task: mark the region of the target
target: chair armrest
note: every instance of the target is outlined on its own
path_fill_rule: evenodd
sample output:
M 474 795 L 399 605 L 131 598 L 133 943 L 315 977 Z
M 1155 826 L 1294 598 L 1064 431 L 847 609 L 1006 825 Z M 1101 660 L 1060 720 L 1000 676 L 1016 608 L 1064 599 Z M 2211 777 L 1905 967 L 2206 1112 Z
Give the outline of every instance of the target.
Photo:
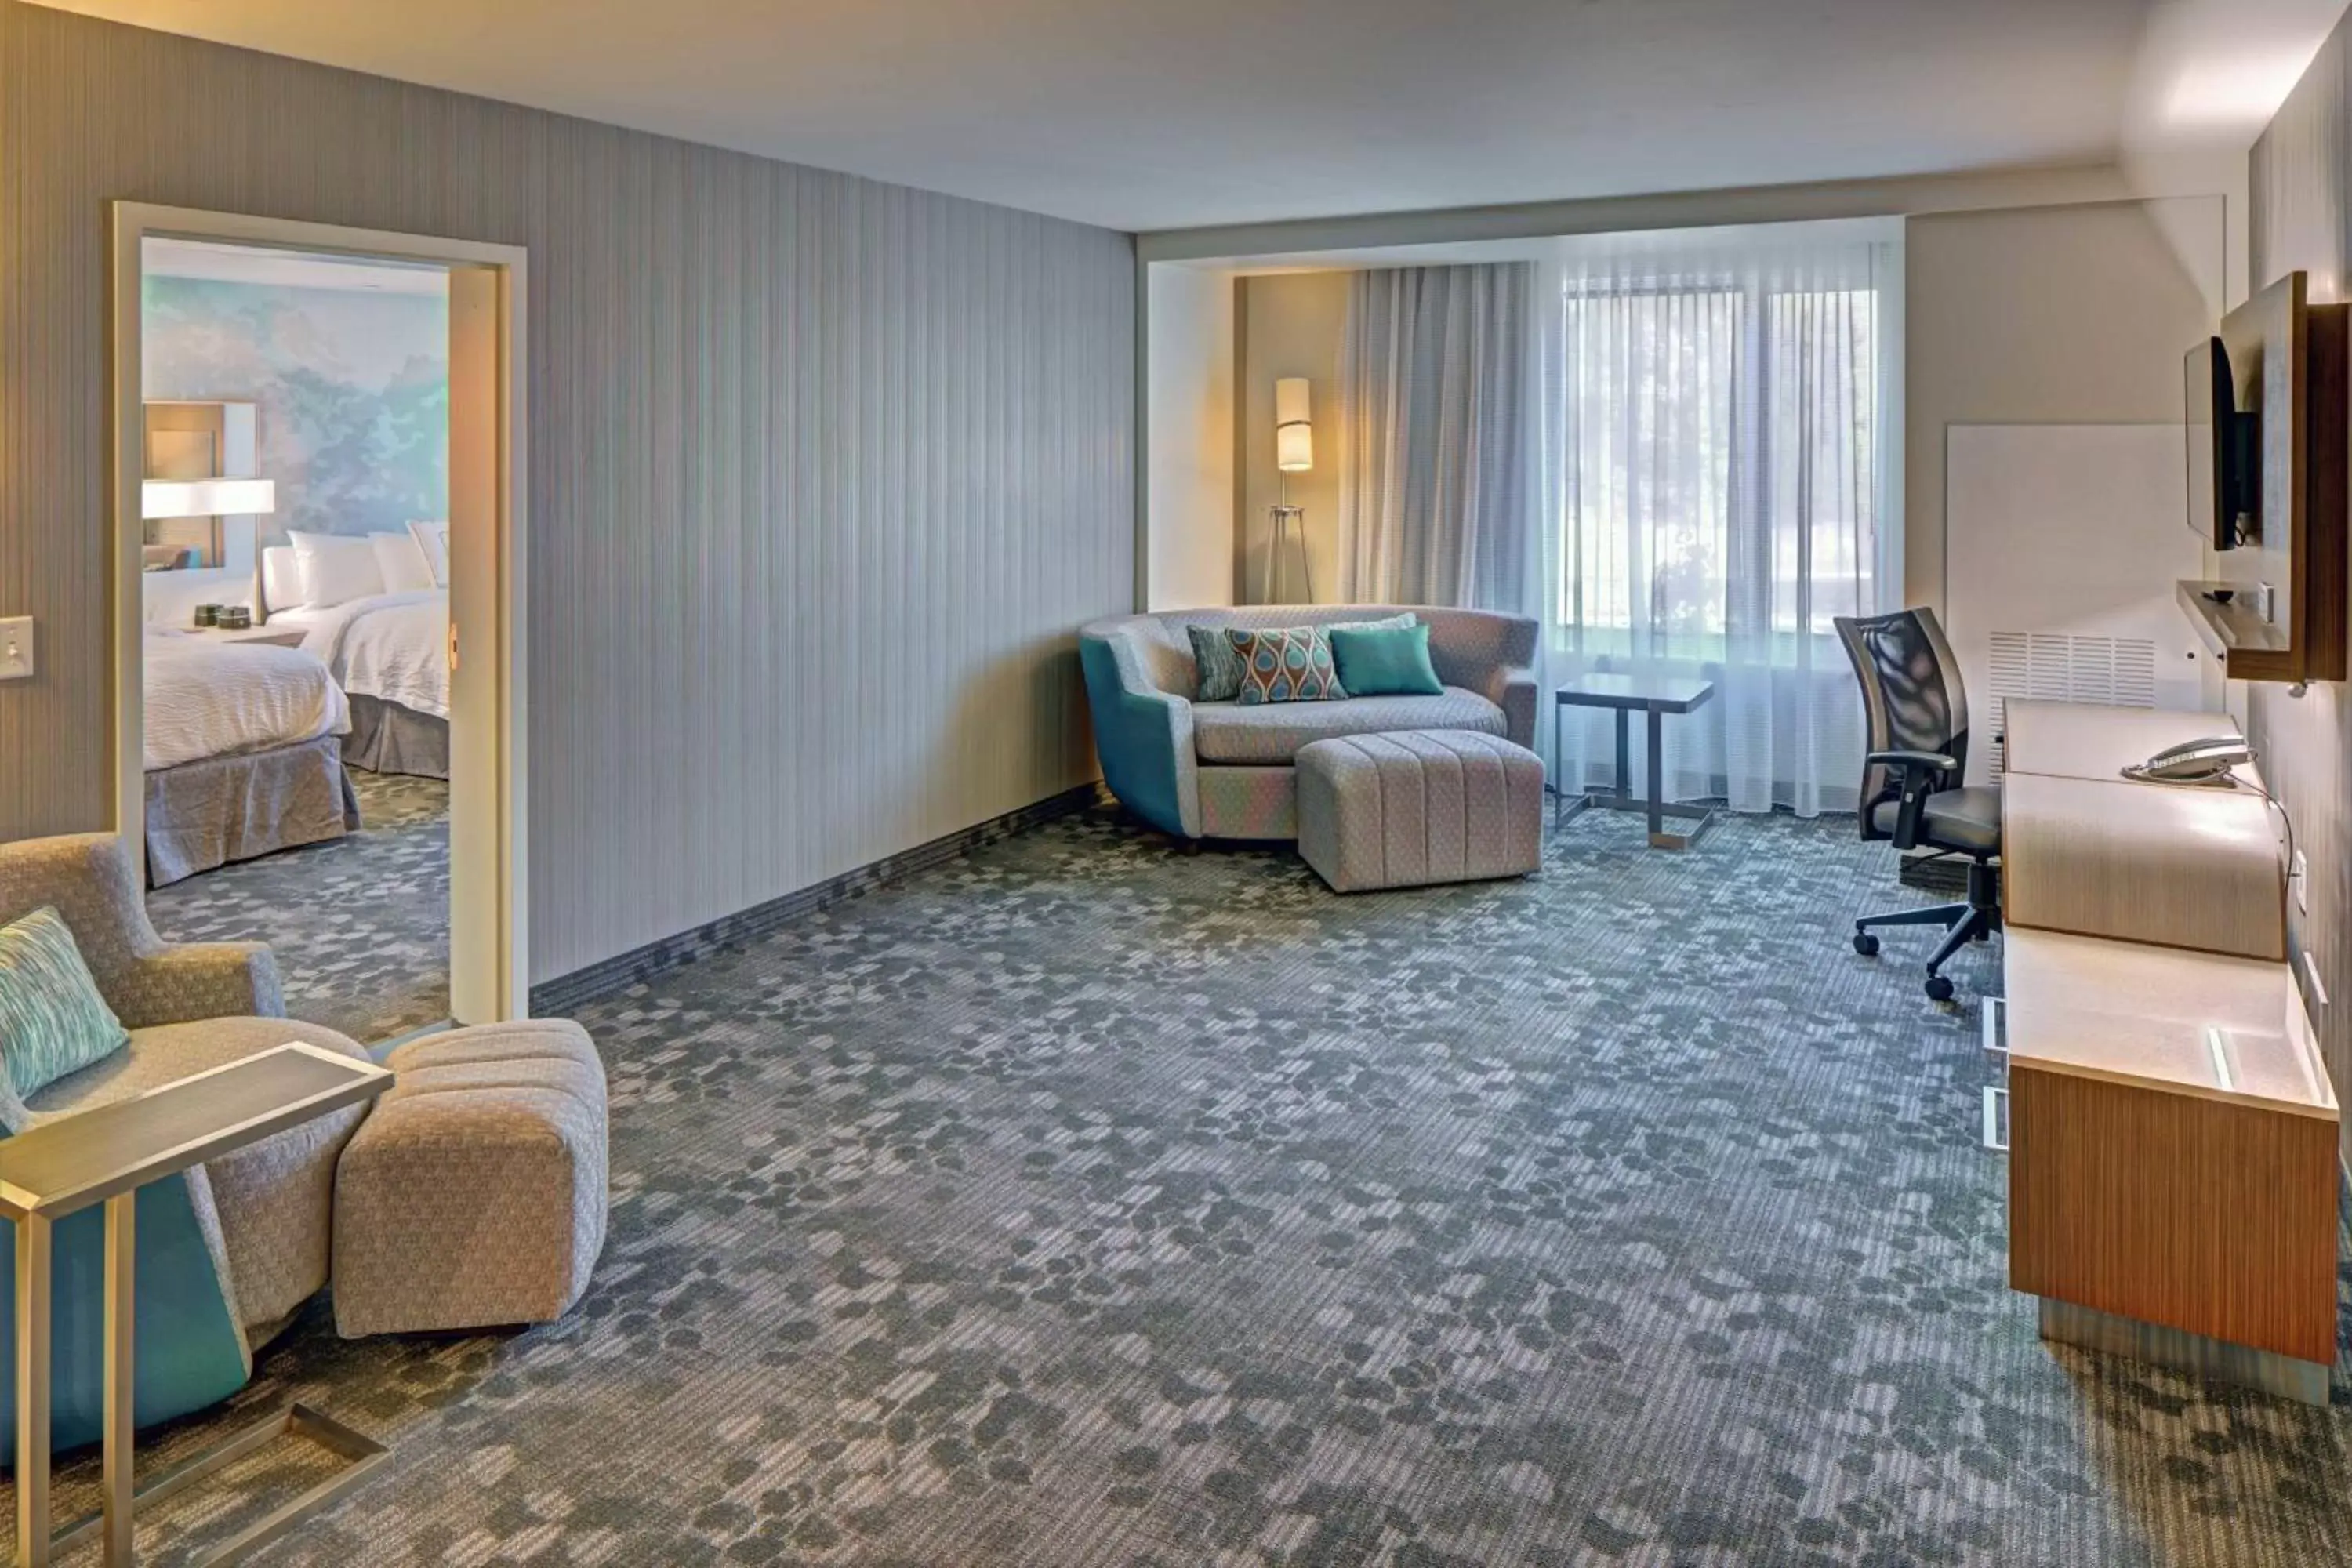
M 1957 769 L 1959 764 L 1953 757 L 1943 753 L 1907 750 L 1895 750 L 1870 753 L 1865 759 L 1866 764 L 1886 766 L 1908 773 L 1916 770 L 1925 770 L 1933 776 L 1940 776 Z
M 1157 828 L 1184 837 L 1200 837 L 1201 826 L 1191 702 L 1151 686 L 1134 650 L 1115 638 L 1082 637 L 1081 657 L 1098 759 L 1107 784 L 1119 802 Z
M 1894 750 L 1869 753 L 1865 764 L 1887 767 L 1897 772 L 1900 805 L 1892 841 L 1898 851 L 1907 851 L 1916 847 L 1925 801 L 1960 764 L 1948 754 L 1911 750 Z
M 160 952 L 134 959 L 118 974 L 114 1008 L 125 1027 L 137 1028 L 222 1016 L 285 1016 L 280 978 L 270 949 L 266 944 L 247 942 L 169 944 Z
M 1502 710 L 1507 720 L 1507 737 L 1520 746 L 1534 749 L 1539 694 L 1536 672 L 1531 666 L 1502 666 L 1495 668 L 1486 695 Z

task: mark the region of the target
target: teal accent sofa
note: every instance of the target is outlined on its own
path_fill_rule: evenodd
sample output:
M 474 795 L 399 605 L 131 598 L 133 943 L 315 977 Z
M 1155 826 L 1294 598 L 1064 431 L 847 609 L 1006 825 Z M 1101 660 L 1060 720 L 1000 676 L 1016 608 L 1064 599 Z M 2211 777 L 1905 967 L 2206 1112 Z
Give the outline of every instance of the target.
M 1165 612 L 1108 618 L 1081 628 L 1080 651 L 1098 756 L 1108 786 L 1123 805 L 1153 827 L 1186 839 L 1289 840 L 1297 837 L 1293 756 L 1304 745 L 1338 736 L 1425 730 L 1463 730 L 1495 734 L 1532 749 L 1538 709 L 1537 626 L 1532 617 L 1448 607 L 1360 605 L 1258 606 Z M 1430 657 L 1444 689 L 1440 695 L 1353 698 L 1333 701 L 1245 706 L 1232 702 L 1198 703 L 1190 626 L 1261 628 L 1372 620 L 1408 611 L 1430 626 Z

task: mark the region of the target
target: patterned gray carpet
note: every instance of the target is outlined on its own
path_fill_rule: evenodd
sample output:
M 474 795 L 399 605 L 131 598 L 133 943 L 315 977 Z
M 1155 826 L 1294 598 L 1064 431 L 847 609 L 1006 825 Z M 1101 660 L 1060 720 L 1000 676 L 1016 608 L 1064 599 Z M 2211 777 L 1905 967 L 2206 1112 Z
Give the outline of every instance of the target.
M 259 1560 L 326 1568 L 502 1563 L 1467 1568 L 1470 1564 L 2319 1564 L 2343 1562 L 2352 1521 L 2347 1409 L 2316 1410 L 2043 1345 L 2002 1279 L 2001 1167 L 1976 1145 L 1976 1017 L 1926 1004 L 1905 942 L 1874 963 L 1845 945 L 1853 913 L 1901 901 L 1889 858 L 1839 821 L 1732 820 L 1687 858 L 1643 850 L 1635 825 L 1596 813 L 1568 826 L 1532 881 L 1339 900 L 1286 854 L 1177 854 L 1106 820 L 1076 820 L 1013 840 L 591 1009 L 614 1085 L 614 1226 L 589 1300 L 565 1322 L 509 1338 L 338 1342 L 317 1312 L 269 1352 L 239 1410 L 295 1394 L 394 1443 L 392 1468 L 325 1522 Z M 158 1563 L 256 1518 L 315 1474 L 274 1453 L 157 1523 Z M 226 1424 L 215 1415 L 171 1434 L 159 1458 Z M 1956 972 L 1967 997 L 1993 976 L 1982 953 Z
M 385 1039 L 448 1017 L 448 785 L 442 780 L 350 770 L 361 805 L 362 828 L 344 838 L 220 868 L 150 893 L 150 915 L 163 936 L 175 941 L 257 940 L 270 943 L 278 956 L 290 1015 L 333 1027 L 364 1043 Z

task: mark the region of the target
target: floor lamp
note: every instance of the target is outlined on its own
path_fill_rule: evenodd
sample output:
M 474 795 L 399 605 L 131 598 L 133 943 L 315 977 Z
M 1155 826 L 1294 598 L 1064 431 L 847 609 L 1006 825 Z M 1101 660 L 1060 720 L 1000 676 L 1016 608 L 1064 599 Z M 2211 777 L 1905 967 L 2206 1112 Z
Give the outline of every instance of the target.
M 1305 508 L 1288 503 L 1287 484 L 1290 474 L 1312 469 L 1312 443 L 1308 379 L 1297 377 L 1276 379 L 1275 385 L 1276 466 L 1281 478 L 1280 501 L 1270 510 L 1266 591 L 1269 603 L 1284 603 L 1279 588 L 1285 577 L 1285 548 L 1290 530 L 1296 528 L 1307 602 L 1315 601 L 1305 526 Z

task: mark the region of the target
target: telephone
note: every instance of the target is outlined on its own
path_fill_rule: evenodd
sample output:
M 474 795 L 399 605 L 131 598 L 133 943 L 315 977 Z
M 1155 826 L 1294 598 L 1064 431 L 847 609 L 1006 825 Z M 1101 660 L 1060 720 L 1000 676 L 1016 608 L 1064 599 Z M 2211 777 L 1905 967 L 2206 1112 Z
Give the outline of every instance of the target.
M 2254 756 L 2242 737 L 2221 736 L 2195 740 L 2163 749 L 2143 763 L 2122 768 L 2123 776 L 2135 781 L 2172 784 L 2229 785 L 2234 767 L 2252 762 Z

